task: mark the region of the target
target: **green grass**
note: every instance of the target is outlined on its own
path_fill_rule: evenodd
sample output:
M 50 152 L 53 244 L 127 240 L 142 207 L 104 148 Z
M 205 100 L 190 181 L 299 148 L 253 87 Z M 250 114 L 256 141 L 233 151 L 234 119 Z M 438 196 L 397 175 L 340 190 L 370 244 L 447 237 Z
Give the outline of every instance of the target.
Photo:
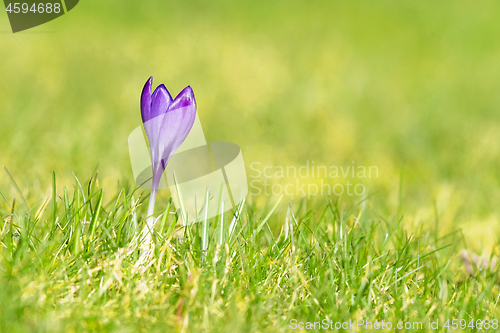
M 164 83 L 173 94 L 190 84 L 194 88 L 200 118 L 208 141 L 236 142 L 241 148 L 247 167 L 254 161 L 274 165 L 304 165 L 308 160 L 320 165 L 377 165 L 381 174 L 368 188 L 378 211 L 387 216 L 393 213 L 397 204 L 400 173 L 405 172 L 405 211 L 410 223 L 437 214 L 446 228 L 468 227 L 466 238 L 480 251 L 496 243 L 499 235 L 500 167 L 500 116 L 500 73 L 498 69 L 500 22 L 500 8 L 496 2 L 488 0 L 479 5 L 465 1 L 423 1 L 408 3 L 390 0 L 349 2 L 332 1 L 306 4 L 301 1 L 219 1 L 215 4 L 200 0 L 192 2 L 151 0 L 148 5 L 111 0 L 82 2 L 68 14 L 32 31 L 15 35 L 0 33 L 0 117 L 0 165 L 5 165 L 13 172 L 24 189 L 38 197 L 49 185 L 46 181 L 54 169 L 62 183 L 69 187 L 74 174 L 85 179 L 96 166 L 100 170 L 101 181 L 112 187 L 120 180 L 131 178 L 126 136 L 140 124 L 139 94 L 147 78 L 153 74 L 156 84 Z M 9 31 L 7 15 L 0 15 L 0 30 Z M 4 175 L 0 175 L 0 185 L 9 188 Z
M 292 318 L 302 322 L 365 320 L 373 322 L 423 322 L 439 320 L 441 328 L 447 319 L 498 319 L 498 271 L 482 270 L 469 277 L 460 266 L 456 254 L 464 245 L 461 229 L 439 237 L 435 230 L 422 228 L 414 233 L 407 232 L 403 215 L 387 219 L 376 214 L 364 203 L 348 206 L 337 198 L 324 198 L 321 209 L 310 209 L 306 200 L 295 203 L 281 203 L 283 209 L 274 210 L 275 201 L 260 209 L 251 203 L 244 206 L 233 234 L 229 236 L 227 223 L 222 244 L 217 226 L 218 217 L 208 221 L 208 249 L 201 252 L 202 222 L 182 229 L 169 201 L 155 228 L 155 252 L 147 262 L 138 265 L 140 234 L 143 228 L 147 193 L 127 185 L 111 192 L 113 199 L 101 201 L 104 191 L 95 176 L 85 182 L 75 181 L 74 186 L 25 205 L 20 193 L 14 198 L 5 196 L 1 205 L 0 306 L 0 332 L 171 332 L 289 332 Z M 230 221 L 233 213 L 227 212 L 224 221 Z

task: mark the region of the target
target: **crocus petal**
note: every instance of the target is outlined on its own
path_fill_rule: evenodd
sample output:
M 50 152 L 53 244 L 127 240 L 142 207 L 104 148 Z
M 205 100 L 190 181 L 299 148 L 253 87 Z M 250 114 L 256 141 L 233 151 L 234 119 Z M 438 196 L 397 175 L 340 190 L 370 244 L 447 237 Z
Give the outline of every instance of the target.
M 158 161 L 158 140 L 159 132 L 163 117 L 166 112 L 173 101 L 171 95 L 163 84 L 162 84 L 156 88 L 151 97 L 150 120 L 144 122 L 144 126 L 151 150 L 151 154 L 153 161 Z
M 167 112 L 163 117 L 159 133 L 158 141 L 159 157 L 162 169 L 166 167 L 168 161 L 173 154 L 180 146 L 184 141 L 189 133 L 194 123 L 196 115 L 196 103 L 193 91 L 189 85 L 178 95 L 170 106 Z
M 153 77 L 151 76 L 147 81 L 143 89 L 141 96 L 141 114 L 143 123 L 144 123 L 152 118 L 151 115 L 151 91 L 152 87 Z
M 155 90 L 152 95 L 151 112 L 151 119 L 166 113 L 173 101 L 172 97 L 166 88 L 162 83 Z
M 179 108 L 188 107 L 194 107 L 194 108 L 196 112 L 196 104 L 194 94 L 192 88 L 188 86 L 182 90 L 176 97 L 169 109 L 168 112 L 174 111 L 175 110 Z

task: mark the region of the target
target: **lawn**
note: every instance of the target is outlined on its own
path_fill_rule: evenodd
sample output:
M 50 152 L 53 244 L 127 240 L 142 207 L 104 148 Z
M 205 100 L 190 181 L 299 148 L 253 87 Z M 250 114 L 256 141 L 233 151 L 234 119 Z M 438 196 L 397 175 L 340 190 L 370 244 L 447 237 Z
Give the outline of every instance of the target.
M 7 16 L 0 13 L 0 165 L 0 264 L 0 332 L 225 332 L 336 331 L 335 324 L 364 320 L 365 326 L 340 328 L 345 331 L 371 331 L 366 325 L 383 323 L 385 331 L 397 331 L 398 323 L 435 331 L 496 331 L 500 293 L 498 267 L 473 267 L 470 275 L 459 254 L 464 248 L 494 263 L 498 255 L 500 180 L 500 41 L 500 6 L 492 0 L 479 4 L 462 1 L 404 3 L 386 0 L 377 2 L 219 1 L 125 3 L 114 1 L 84 1 L 63 17 L 23 33 L 11 34 Z M 245 163 L 250 192 L 238 215 L 234 209 L 207 221 L 210 236 L 206 252 L 201 250 L 203 222 L 182 228 L 168 190 L 161 191 L 157 200 L 154 255 L 140 263 L 140 234 L 145 223 L 149 191 L 135 186 L 128 154 L 127 137 L 141 123 L 139 99 L 144 82 L 152 75 L 175 95 L 188 85 L 193 87 L 206 140 L 234 142 L 240 146 Z M 310 193 L 311 186 L 322 186 L 322 181 L 331 185 L 351 183 L 363 185 L 363 194 Z M 302 176 L 285 171 L 313 165 L 340 173 Z M 282 188 L 306 188 L 291 195 L 264 193 L 264 181 Z M 340 171 L 353 166 L 377 169 L 369 178 Z

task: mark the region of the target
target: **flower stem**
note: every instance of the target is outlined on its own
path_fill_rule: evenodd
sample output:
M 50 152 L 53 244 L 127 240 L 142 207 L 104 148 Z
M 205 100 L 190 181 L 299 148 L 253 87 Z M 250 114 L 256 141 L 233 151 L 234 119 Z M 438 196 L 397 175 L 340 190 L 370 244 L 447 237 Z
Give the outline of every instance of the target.
M 154 218 L 154 210 L 157 192 L 162 172 L 157 172 L 159 171 L 154 169 L 151 192 L 148 207 L 146 223 L 146 226 L 143 228 L 141 238 L 142 238 L 141 247 L 142 249 L 147 250 L 151 248 L 152 240 L 152 233 L 154 226 L 155 219 Z

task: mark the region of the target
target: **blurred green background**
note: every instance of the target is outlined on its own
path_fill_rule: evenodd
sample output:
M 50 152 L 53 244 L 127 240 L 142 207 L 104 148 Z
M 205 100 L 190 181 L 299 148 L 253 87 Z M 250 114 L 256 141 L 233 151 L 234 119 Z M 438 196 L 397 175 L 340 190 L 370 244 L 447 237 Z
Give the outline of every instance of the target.
M 208 141 L 230 141 L 240 145 L 247 167 L 255 161 L 265 165 L 300 166 L 311 160 L 317 165 L 348 166 L 352 164 L 378 167 L 380 177 L 364 181 L 372 208 L 382 216 L 396 214 L 400 204 L 399 187 L 403 178 L 401 211 L 408 226 L 434 225 L 436 218 L 442 231 L 462 227 L 473 247 L 488 247 L 499 237 L 500 158 L 500 5 L 495 0 L 476 3 L 464 1 L 360 1 L 356 2 L 322 1 L 159 1 L 135 2 L 87 0 L 59 19 L 26 32 L 11 34 L 6 14 L 0 14 L 0 164 L 7 166 L 28 197 L 41 199 L 50 194 L 51 173 L 55 169 L 60 185 L 73 186 L 72 172 L 85 180 L 98 168 L 101 183 L 114 189 L 119 181 L 133 180 L 128 154 L 127 137 L 134 128 L 140 125 L 139 96 L 146 79 L 153 74 L 155 86 L 163 82 L 174 95 L 189 84 L 195 91 L 200 118 Z M 11 196 L 15 194 L 3 170 L 0 174 L 1 191 Z

